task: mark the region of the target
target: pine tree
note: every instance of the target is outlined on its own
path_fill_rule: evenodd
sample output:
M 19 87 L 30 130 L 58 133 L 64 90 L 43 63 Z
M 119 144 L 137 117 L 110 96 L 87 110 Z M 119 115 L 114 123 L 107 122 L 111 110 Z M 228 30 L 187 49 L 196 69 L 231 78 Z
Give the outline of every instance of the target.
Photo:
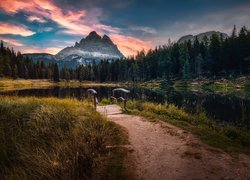
M 4 76 L 4 71 L 3 73 L 4 67 L 4 61 L 2 56 L 0 54 L 0 77 Z
M 29 78 L 29 72 L 27 67 L 25 65 L 24 68 L 24 78 L 27 79 Z
M 231 37 L 234 39 L 237 37 L 237 32 L 236 25 L 234 25 Z
M 13 79 L 17 79 L 18 75 L 18 70 L 17 65 L 14 65 L 12 69 L 12 75 Z
M 200 77 L 202 73 L 202 69 L 203 59 L 201 54 L 198 54 L 195 58 L 195 72 L 197 77 Z
M 214 74 L 218 74 L 220 67 L 218 66 L 222 63 L 220 62 L 221 58 L 221 49 L 219 37 L 217 34 L 213 34 L 211 38 L 211 41 L 209 49 L 211 54 L 212 60 L 213 60 L 211 66 L 212 64 L 212 73 Z
M 184 80 L 188 80 L 190 77 L 190 64 L 187 58 L 183 65 L 183 71 L 182 69 L 183 78 Z
M 180 59 L 181 69 L 181 73 L 183 78 L 186 79 L 190 77 L 190 59 L 188 51 L 187 44 L 183 44 L 180 49 Z
M 58 66 L 55 62 L 54 66 L 53 79 L 55 82 L 60 82 L 59 75 L 59 71 Z
M 1 55 L 3 55 L 4 49 L 3 41 L 1 39 L 0 51 Z

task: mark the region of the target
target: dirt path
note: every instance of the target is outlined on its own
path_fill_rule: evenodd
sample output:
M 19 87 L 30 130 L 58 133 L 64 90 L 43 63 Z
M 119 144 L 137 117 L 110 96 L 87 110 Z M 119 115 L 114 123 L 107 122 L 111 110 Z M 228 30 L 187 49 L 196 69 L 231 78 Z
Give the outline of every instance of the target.
M 176 127 L 164 122 L 150 122 L 144 118 L 137 116 L 123 114 L 120 107 L 116 105 L 110 105 L 103 107 L 98 107 L 99 112 L 107 115 L 108 119 L 118 124 L 127 130 L 129 137 L 129 141 L 133 150 L 129 153 L 128 158 L 126 163 L 128 171 L 133 175 L 133 179 L 146 179 L 151 180 L 155 179 L 159 180 L 168 179 L 172 180 L 177 179 L 250 179 L 250 157 L 245 155 L 238 155 L 233 157 L 219 150 L 206 145 L 192 135 Z

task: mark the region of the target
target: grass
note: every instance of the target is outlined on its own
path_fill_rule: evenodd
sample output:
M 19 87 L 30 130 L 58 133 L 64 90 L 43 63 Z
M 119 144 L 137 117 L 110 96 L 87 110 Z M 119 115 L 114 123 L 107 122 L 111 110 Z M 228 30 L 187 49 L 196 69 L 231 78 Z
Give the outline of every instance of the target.
M 63 86 L 78 87 L 82 86 L 83 87 L 88 87 L 103 86 L 116 87 L 121 85 L 123 83 L 111 82 L 102 82 L 104 83 L 89 81 L 85 81 L 81 82 L 76 80 L 73 80 L 69 81 L 62 81 L 58 83 L 59 86 Z
M 9 91 L 14 90 L 29 89 L 42 88 L 46 88 L 55 86 L 66 87 L 91 87 L 102 86 L 115 87 L 123 85 L 123 82 L 122 84 L 120 83 L 109 82 L 101 83 L 97 82 L 85 81 L 81 82 L 76 80 L 66 81 L 62 80 L 59 82 L 53 82 L 52 80 L 46 79 L 14 79 L 16 80 L 4 78 L 0 78 L 0 91 Z
M 212 92 L 218 94 L 236 94 L 240 96 L 247 97 L 249 97 L 250 78 L 247 76 L 243 76 L 241 77 L 228 79 L 220 78 L 222 79 L 212 80 L 206 78 L 194 79 L 186 81 L 181 80 L 177 80 L 170 82 L 165 81 L 161 80 L 153 80 L 141 83 L 138 84 L 138 87 L 155 91 L 163 91 L 167 88 L 173 88 L 178 91 L 181 90 L 186 90 L 204 92 Z
M 159 104 L 146 102 L 132 101 L 128 101 L 127 105 L 128 113 L 144 116 L 150 119 L 155 121 L 160 120 L 170 123 L 181 128 L 194 134 L 198 137 L 204 142 L 210 145 L 224 150 L 228 152 L 239 152 L 243 153 L 250 154 L 250 133 L 249 131 L 230 126 L 222 126 L 207 117 L 205 113 L 200 113 L 194 115 L 186 112 L 186 111 L 171 104 Z
M 123 179 L 126 175 L 123 165 L 123 158 L 126 152 L 119 149 L 109 150 L 105 146 L 113 146 L 122 144 L 126 141 L 126 137 L 121 129 L 114 124 L 108 121 L 86 103 L 68 99 L 61 100 L 54 98 L 37 98 L 31 97 L 27 98 L 0 96 L 0 176 L 4 179 L 99 179 L 105 177 L 109 179 Z
M 12 90 L 19 89 L 34 88 L 38 88 L 47 87 L 55 85 L 54 82 L 50 81 L 46 79 L 32 80 L 18 79 L 14 80 L 10 79 L 0 79 L 0 91 Z

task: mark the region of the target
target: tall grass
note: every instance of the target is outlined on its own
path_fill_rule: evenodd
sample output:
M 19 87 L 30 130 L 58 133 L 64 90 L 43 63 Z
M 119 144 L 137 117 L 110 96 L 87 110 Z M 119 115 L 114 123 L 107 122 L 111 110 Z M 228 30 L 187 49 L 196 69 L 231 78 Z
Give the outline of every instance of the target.
M 181 128 L 191 132 L 199 137 L 203 141 L 208 144 L 222 149 L 231 152 L 241 152 L 245 153 L 250 154 L 250 132 L 247 130 L 241 129 L 227 125 L 222 126 L 209 118 L 203 111 L 199 113 L 194 115 L 186 112 L 186 111 L 171 104 L 166 103 L 164 104 L 159 104 L 146 102 L 132 101 L 128 101 L 127 105 L 129 113 L 140 115 L 150 118 L 152 120 L 160 120 L 168 122 Z
M 99 179 L 107 176 L 108 170 L 112 166 L 109 162 L 113 154 L 104 147 L 112 145 L 122 143 L 123 139 L 120 129 L 110 122 L 106 121 L 102 116 L 95 112 L 93 108 L 84 103 L 74 100 L 61 100 L 54 98 L 36 98 L 0 97 L 0 176 L 4 179 L 85 179 L 90 178 Z

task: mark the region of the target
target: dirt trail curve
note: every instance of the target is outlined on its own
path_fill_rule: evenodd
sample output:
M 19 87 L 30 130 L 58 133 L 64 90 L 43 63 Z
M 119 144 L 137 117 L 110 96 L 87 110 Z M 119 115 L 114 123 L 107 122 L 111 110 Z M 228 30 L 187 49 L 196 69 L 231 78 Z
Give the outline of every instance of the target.
M 114 122 L 123 127 L 127 130 L 129 137 L 129 141 L 133 150 L 129 154 L 126 161 L 126 165 L 129 173 L 132 175 L 132 179 L 137 179 L 160 180 L 167 179 L 171 180 L 180 179 L 250 179 L 250 157 L 246 155 L 238 155 L 233 157 L 221 151 L 204 144 L 193 135 L 167 123 L 161 122 L 150 122 L 142 117 L 123 114 L 120 107 L 116 105 L 110 105 L 103 107 L 99 106 L 97 109 L 100 113 L 105 114 L 109 120 Z

